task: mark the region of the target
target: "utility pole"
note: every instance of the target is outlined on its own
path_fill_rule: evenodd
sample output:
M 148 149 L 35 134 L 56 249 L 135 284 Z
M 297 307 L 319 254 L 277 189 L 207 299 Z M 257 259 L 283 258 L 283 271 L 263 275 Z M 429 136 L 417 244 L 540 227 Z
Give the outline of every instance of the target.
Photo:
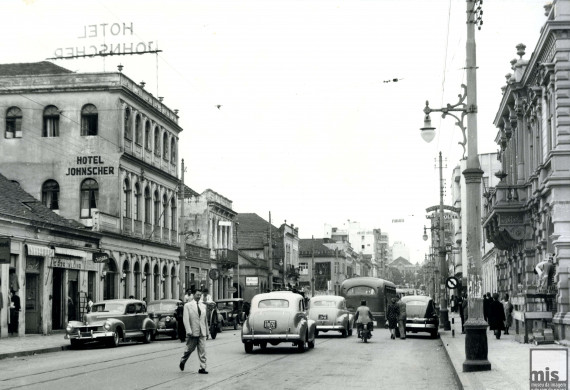
M 314 235 L 312 236 L 311 247 L 311 293 L 312 298 L 315 294 L 315 285 L 314 266 Z
M 269 225 L 268 227 L 269 231 L 268 235 L 269 239 L 268 248 L 268 253 L 269 283 L 269 290 L 273 291 L 273 262 L 272 239 L 271 218 L 271 212 L 269 212 Z
M 451 330 L 449 319 L 447 305 L 447 289 L 445 285 L 448 274 L 448 269 L 446 259 L 445 234 L 443 198 L 444 196 L 444 182 L 442 172 L 443 167 L 442 158 L 442 153 L 439 151 L 439 170 L 440 192 L 439 215 L 439 243 L 438 248 L 440 275 L 440 306 L 441 326 L 445 330 Z
M 186 256 L 185 252 L 186 236 L 184 222 L 184 208 L 185 196 L 184 173 L 185 169 L 184 164 L 184 159 L 181 160 L 181 170 L 180 191 L 181 203 L 180 207 L 179 228 L 180 247 L 179 268 L 179 298 L 182 299 L 184 297 L 186 285 L 185 287 L 186 274 L 185 271 L 186 262 L 185 260 Z

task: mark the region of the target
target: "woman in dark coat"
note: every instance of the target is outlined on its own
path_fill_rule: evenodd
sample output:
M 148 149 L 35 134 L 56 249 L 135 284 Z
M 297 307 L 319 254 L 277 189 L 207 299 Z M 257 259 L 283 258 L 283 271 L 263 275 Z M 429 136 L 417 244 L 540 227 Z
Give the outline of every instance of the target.
M 489 303 L 488 312 L 488 319 L 490 330 L 494 330 L 495 335 L 497 339 L 500 339 L 501 331 L 505 329 L 504 323 L 505 319 L 505 315 L 504 308 L 503 304 L 499 300 L 499 294 L 494 292 L 493 296 L 493 300 Z
M 391 339 L 396 339 L 395 332 L 398 325 L 398 320 L 400 312 L 399 307 L 397 303 L 397 298 L 392 298 L 391 302 L 392 303 L 388 305 L 386 313 L 388 324 L 391 334 Z

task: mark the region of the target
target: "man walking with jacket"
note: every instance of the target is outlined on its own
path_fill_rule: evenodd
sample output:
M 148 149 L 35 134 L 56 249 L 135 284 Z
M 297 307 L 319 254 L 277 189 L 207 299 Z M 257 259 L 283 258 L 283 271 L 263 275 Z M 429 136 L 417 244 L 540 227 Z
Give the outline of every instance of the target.
M 194 294 L 193 299 L 184 305 L 183 320 L 187 335 L 187 341 L 184 353 L 179 364 L 180 371 L 184 370 L 185 364 L 191 354 L 197 347 L 200 364 L 199 374 L 209 374 L 206 370 L 206 353 L 205 346 L 206 338 L 209 334 L 209 332 L 206 320 L 207 314 L 207 309 L 205 304 L 199 301 L 202 295 L 201 291 L 196 291 Z

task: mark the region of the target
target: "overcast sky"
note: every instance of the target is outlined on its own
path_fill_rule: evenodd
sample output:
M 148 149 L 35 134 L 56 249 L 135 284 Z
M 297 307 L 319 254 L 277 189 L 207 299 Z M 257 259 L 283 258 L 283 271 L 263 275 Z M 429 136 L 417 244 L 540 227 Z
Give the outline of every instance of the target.
M 123 73 L 135 81 L 146 81 L 146 89 L 163 99 L 170 108 L 179 110 L 181 133 L 179 154 L 187 166 L 185 183 L 198 192 L 210 188 L 232 200 L 234 211 L 257 214 L 279 226 L 285 220 L 298 226 L 301 238 L 322 237 L 325 223 L 340 227 L 349 220 L 360 222 L 363 229 L 379 228 L 391 234 L 391 240 L 404 241 L 409 248 L 413 262 L 422 261 L 428 246 L 421 240 L 427 207 L 439 204 L 438 173 L 434 163 L 440 150 L 447 160 L 444 176 L 449 186 L 451 172 L 461 157 L 460 132 L 452 119 L 432 115 L 433 124 L 438 128 L 436 139 L 427 145 L 420 137 L 425 100 L 434 108 L 456 103 L 465 79 L 465 0 L 270 1 L 114 0 L 3 0 L 3 20 L 0 27 L 3 38 L 2 62 L 7 63 L 41 61 L 59 54 L 77 54 L 77 48 L 123 43 L 144 44 L 162 53 L 52 61 L 76 72 L 115 71 L 119 63 L 124 65 Z M 545 20 L 542 0 L 495 0 L 484 2 L 483 28 L 477 34 L 479 153 L 496 152 L 493 120 L 501 98 L 501 91 L 518 43 L 527 44 L 527 60 L 531 56 Z M 134 27 L 118 30 L 124 24 Z

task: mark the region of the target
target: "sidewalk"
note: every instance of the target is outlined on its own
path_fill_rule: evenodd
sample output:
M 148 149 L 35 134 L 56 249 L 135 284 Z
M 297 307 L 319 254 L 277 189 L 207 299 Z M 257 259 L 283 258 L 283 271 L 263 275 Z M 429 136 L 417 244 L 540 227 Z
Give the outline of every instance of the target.
M 8 358 L 38 354 L 43 353 L 54 352 L 69 349 L 70 345 L 69 340 L 64 339 L 64 333 L 56 333 L 48 336 L 34 334 L 24 335 L 20 337 L 14 336 L 0 338 L 0 360 Z
M 451 330 L 447 331 L 440 330 L 441 341 L 454 370 L 462 389 L 529 389 L 530 375 L 529 369 L 530 365 L 530 348 L 567 348 L 556 344 L 548 344 L 536 346 L 532 344 L 522 344 L 515 341 L 514 330 L 510 329 L 510 335 L 502 335 L 498 341 L 492 331 L 487 331 L 488 349 L 488 359 L 491 364 L 491 371 L 463 373 L 463 363 L 465 359 L 465 335 L 461 333 L 461 321 L 458 314 L 450 312 L 449 319 L 451 323 Z M 452 336 L 452 330 L 455 330 L 455 337 Z

